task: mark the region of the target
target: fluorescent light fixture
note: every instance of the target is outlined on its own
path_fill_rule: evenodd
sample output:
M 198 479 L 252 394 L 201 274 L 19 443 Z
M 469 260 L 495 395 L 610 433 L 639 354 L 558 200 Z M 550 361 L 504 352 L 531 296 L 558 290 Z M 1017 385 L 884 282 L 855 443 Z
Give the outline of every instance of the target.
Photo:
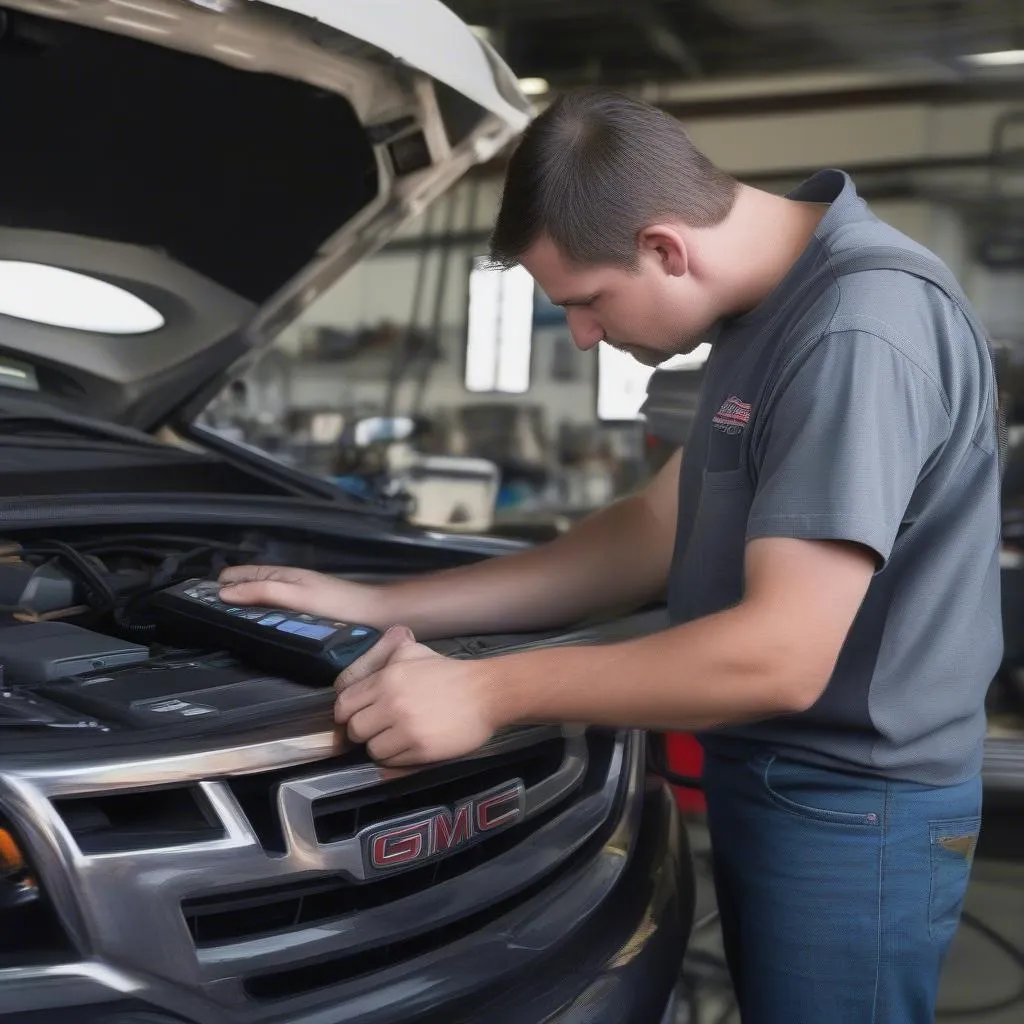
M 1024 49 L 1008 50 L 965 55 L 964 60 L 979 66 L 990 67 L 1004 67 L 1024 64 Z
M 19 261 L 0 260 L 0 314 L 45 325 L 111 335 L 134 335 L 153 332 L 165 324 L 163 316 L 149 304 L 124 289 L 93 277 L 56 267 Z
M 639 420 L 641 407 L 646 397 L 647 386 L 654 369 L 640 363 L 626 353 L 603 343 L 598 347 L 598 383 L 597 416 L 600 421 L 624 422 Z M 710 344 L 701 344 L 693 352 L 674 356 L 659 365 L 659 369 L 674 370 L 697 370 L 706 362 L 711 348 Z
M 521 266 L 502 272 L 488 269 L 478 260 L 470 273 L 469 290 L 469 315 L 465 375 L 465 387 L 472 392 L 501 392 L 517 394 L 525 393 L 529 389 L 534 297 L 534 283 L 532 277 Z
M 549 91 L 550 85 L 546 79 L 538 77 L 527 77 L 519 80 L 519 85 L 524 94 L 528 96 L 540 96 L 545 94 Z

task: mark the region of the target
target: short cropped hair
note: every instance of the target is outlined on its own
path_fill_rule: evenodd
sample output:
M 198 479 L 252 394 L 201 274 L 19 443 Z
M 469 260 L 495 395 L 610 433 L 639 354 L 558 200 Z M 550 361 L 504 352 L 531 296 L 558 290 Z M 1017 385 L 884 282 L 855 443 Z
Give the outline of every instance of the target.
M 732 208 L 740 184 L 698 150 L 678 120 L 660 109 L 607 90 L 582 90 L 563 93 L 529 125 L 510 158 L 499 214 L 490 242 L 491 264 L 507 269 L 518 264 L 524 252 L 543 234 L 551 238 L 567 261 L 578 266 L 611 265 L 634 270 L 638 260 L 637 237 L 643 228 L 662 219 L 675 219 L 696 228 L 713 227 L 724 220 Z

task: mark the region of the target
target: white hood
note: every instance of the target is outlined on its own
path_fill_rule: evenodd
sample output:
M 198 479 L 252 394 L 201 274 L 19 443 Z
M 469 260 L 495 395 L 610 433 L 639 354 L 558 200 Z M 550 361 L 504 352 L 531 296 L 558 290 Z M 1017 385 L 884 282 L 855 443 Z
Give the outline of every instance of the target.
M 428 0 L 0 0 L 0 95 L 19 97 L 4 113 L 4 150 L 0 165 L 0 261 L 60 268 L 118 286 L 156 309 L 164 326 L 139 335 L 70 328 L 65 319 L 40 324 L 24 317 L 24 303 L 0 313 L 0 361 L 25 374 L 42 401 L 149 430 L 185 408 L 195 408 L 358 260 L 376 249 L 468 170 L 511 142 L 528 122 L 530 108 L 509 68 L 444 5 Z
M 266 0 L 269 4 L 315 19 L 376 46 L 412 67 L 417 68 L 476 102 L 520 130 L 528 123 L 529 115 L 512 74 L 489 46 L 473 34 L 465 23 L 439 0 Z

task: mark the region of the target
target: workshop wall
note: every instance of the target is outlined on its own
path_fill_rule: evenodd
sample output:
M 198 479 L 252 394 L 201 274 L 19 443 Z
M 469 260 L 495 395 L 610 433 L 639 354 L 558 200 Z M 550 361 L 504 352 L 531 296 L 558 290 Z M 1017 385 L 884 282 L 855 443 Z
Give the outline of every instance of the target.
M 906 175 L 906 167 L 936 168 L 938 174 L 971 174 L 971 161 L 988 153 L 996 120 L 1008 107 L 1003 103 L 969 103 L 946 106 L 914 104 L 695 120 L 687 126 L 695 142 L 723 166 L 751 182 L 783 192 L 817 167 L 838 166 L 850 170 L 856 179 L 884 180 L 887 167 Z M 402 326 L 409 321 L 417 277 L 422 271 L 424 304 L 418 325 L 430 330 L 436 322 L 441 358 L 434 366 L 422 399 L 424 409 L 447 408 L 480 399 L 463 386 L 469 268 L 472 257 L 486 250 L 486 235 L 496 215 L 500 198 L 500 177 L 463 183 L 426 215 L 407 225 L 393 245 L 362 263 L 315 303 L 281 340 L 284 348 L 297 352 L 310 328 L 322 324 L 350 331 L 387 322 Z M 1020 335 L 1022 274 L 994 273 L 978 266 L 969 250 L 963 214 L 940 200 L 928 198 L 878 199 L 870 204 L 880 216 L 938 253 L 958 276 L 995 334 Z M 535 335 L 529 402 L 545 406 L 570 423 L 594 421 L 597 359 L 577 353 L 575 368 L 566 379 L 564 358 L 558 376 L 552 372 L 555 348 L 565 343 L 565 330 L 546 327 Z M 389 361 L 382 355 L 341 362 L 296 361 L 289 398 L 297 408 L 380 401 L 386 389 Z M 432 312 L 443 258 L 449 261 L 439 314 Z M 522 402 L 523 396 L 488 395 L 487 400 Z M 441 249 L 437 243 L 445 236 L 456 241 Z M 411 382 L 399 396 L 400 406 L 410 392 Z

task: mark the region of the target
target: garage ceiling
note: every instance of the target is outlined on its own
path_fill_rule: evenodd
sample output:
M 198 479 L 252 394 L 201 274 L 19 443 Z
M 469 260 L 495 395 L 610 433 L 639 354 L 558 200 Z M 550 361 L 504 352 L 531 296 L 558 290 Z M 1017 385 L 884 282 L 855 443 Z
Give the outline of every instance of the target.
M 488 29 L 497 48 L 521 76 L 544 78 L 556 89 L 600 82 L 620 86 L 672 81 L 701 81 L 799 71 L 844 69 L 910 62 L 940 64 L 946 71 L 963 68 L 959 59 L 966 54 L 1024 48 L 1024 0 L 446 0 L 468 23 Z

